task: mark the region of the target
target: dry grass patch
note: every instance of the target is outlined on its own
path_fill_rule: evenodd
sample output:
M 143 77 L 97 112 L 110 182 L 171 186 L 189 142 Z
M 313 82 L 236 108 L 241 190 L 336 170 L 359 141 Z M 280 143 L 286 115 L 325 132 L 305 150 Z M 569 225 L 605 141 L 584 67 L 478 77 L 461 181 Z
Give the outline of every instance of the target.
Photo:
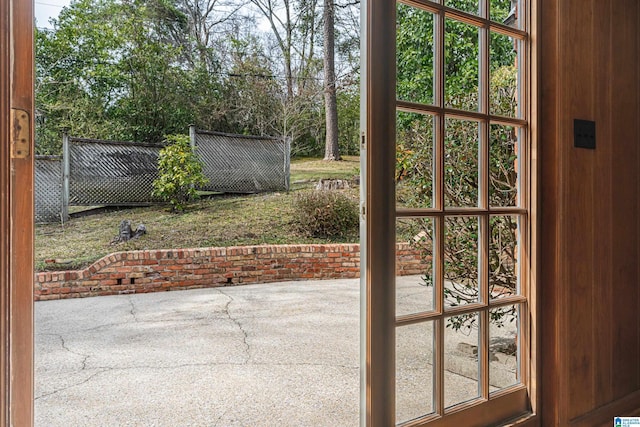
M 343 156 L 342 161 L 325 161 L 321 159 L 296 159 L 291 162 L 291 183 L 302 182 L 314 182 L 320 179 L 350 179 L 359 174 L 359 169 L 360 165 L 358 156 Z

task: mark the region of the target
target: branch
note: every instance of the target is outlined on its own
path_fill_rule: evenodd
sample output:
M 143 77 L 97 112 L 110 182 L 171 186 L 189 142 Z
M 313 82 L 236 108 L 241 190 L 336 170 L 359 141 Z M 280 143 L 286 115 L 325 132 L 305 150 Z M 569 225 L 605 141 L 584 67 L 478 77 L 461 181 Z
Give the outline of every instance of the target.
M 334 6 L 343 9 L 345 9 L 350 7 L 359 5 L 362 2 L 359 0 L 354 0 L 354 1 L 346 3 L 342 5 L 337 3 L 334 3 Z

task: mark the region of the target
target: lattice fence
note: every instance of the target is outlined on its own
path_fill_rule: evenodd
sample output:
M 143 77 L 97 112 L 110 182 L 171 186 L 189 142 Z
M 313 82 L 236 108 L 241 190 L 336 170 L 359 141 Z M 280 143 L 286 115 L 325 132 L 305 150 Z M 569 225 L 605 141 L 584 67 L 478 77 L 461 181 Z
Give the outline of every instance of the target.
M 203 164 L 204 173 L 210 181 L 202 190 L 230 193 L 253 193 L 269 191 L 280 191 L 289 189 L 290 164 L 290 144 L 288 139 L 227 134 L 190 128 L 191 143 Z
M 68 206 L 128 206 L 143 205 L 161 201 L 152 196 L 153 184 L 158 175 L 157 162 L 162 145 L 127 142 L 121 142 L 65 137 L 62 157 L 38 156 L 36 160 L 35 192 L 36 196 L 36 222 L 53 222 L 67 219 Z M 289 190 L 290 144 L 286 139 L 225 134 L 198 130 L 190 128 L 192 144 L 203 163 L 204 173 L 210 181 L 202 190 L 233 193 L 250 193 Z
M 35 161 L 35 221 L 39 223 L 46 222 L 54 222 L 63 220 L 66 215 L 66 211 L 63 204 L 63 187 L 62 183 L 63 171 L 62 156 L 36 156 Z
M 152 196 L 153 182 L 158 175 L 157 168 L 157 159 L 162 146 L 142 143 L 103 141 L 75 138 L 69 138 L 68 148 L 69 168 L 69 204 L 86 206 L 107 205 L 123 206 L 128 205 L 140 205 L 160 201 Z

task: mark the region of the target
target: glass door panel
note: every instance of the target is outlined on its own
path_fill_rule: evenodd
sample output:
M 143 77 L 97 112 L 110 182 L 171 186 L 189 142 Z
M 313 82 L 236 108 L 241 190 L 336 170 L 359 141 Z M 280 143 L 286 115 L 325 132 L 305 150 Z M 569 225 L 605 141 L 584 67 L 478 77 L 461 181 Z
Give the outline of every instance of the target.
M 527 316 L 525 246 L 528 241 L 527 119 L 523 105 L 526 77 L 523 62 L 527 39 L 521 22 L 517 22 L 523 3 L 509 0 L 467 0 L 421 1 L 403 0 L 396 8 L 396 42 L 395 187 L 396 275 L 395 286 L 396 424 L 447 426 L 448 421 L 473 425 L 483 406 L 510 393 L 522 393 L 524 364 L 522 318 Z M 525 412 L 526 408 L 513 407 L 513 414 Z

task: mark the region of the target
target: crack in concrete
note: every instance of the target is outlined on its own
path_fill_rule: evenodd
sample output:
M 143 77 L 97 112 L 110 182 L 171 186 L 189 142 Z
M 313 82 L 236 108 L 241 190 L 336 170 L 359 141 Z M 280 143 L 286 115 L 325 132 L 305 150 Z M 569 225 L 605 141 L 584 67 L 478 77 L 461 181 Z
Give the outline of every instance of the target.
M 104 369 L 94 373 L 82 381 L 70 385 L 41 395 L 35 397 L 34 400 L 37 400 L 51 396 L 70 389 L 84 384 L 88 382 L 92 379 L 98 375 L 110 370 L 111 369 Z
M 131 307 L 130 311 L 129 312 L 132 317 L 133 317 L 134 321 L 134 322 L 138 323 L 139 321 L 139 319 L 137 317 L 137 310 L 135 304 L 131 295 L 128 296 L 128 301 Z
M 187 363 L 176 365 L 139 365 L 123 367 L 101 366 L 96 366 L 91 369 L 100 369 L 114 371 L 122 371 L 142 369 L 154 370 L 165 369 L 178 369 L 192 367 L 234 366 L 273 366 L 286 367 L 297 366 L 320 367 L 347 369 L 360 369 L 360 366 L 352 366 L 339 364 L 321 363 L 294 362 L 290 363 L 271 363 L 261 362 L 257 363 L 235 362 L 204 362 L 202 363 Z
M 244 408 L 246 403 L 250 396 L 246 396 L 238 405 L 228 407 L 221 415 L 217 418 L 213 427 L 217 427 L 222 419 L 228 414 L 230 410 L 240 408 Z M 241 422 L 241 427 L 245 426 L 244 422 L 241 420 L 237 420 Z
M 97 371 L 83 380 L 78 382 L 35 397 L 34 400 L 38 400 L 67 390 L 85 384 L 97 376 L 106 372 L 135 370 L 142 369 L 156 370 L 163 369 L 178 369 L 186 367 L 196 367 L 219 366 L 243 366 L 247 363 L 240 363 L 227 362 L 223 363 L 199 363 L 163 366 L 161 365 L 153 366 L 147 365 L 143 365 L 128 367 L 120 367 L 98 366 L 91 369 Z
M 86 354 L 71 350 L 67 345 L 63 336 L 64 335 L 58 334 L 49 333 L 45 334 L 41 334 L 39 335 L 57 337 L 60 341 L 61 347 L 66 351 L 71 354 L 82 357 L 81 367 L 81 371 L 86 370 L 86 366 L 88 359 L 92 356 Z
M 166 323 L 180 323 L 198 321 L 209 321 L 213 318 L 210 316 L 199 316 L 197 317 L 181 319 L 165 319 L 143 320 L 137 319 L 136 322 L 143 324 Z M 112 327 L 116 327 L 126 325 L 132 322 L 116 322 L 104 324 L 89 328 L 77 329 L 70 331 L 72 333 L 81 333 L 92 332 Z M 36 335 L 56 335 L 51 333 L 36 333 Z M 224 316 L 223 318 L 228 316 Z
M 238 328 L 243 336 L 243 342 L 245 349 L 245 353 L 246 359 L 244 363 L 245 365 L 251 360 L 250 346 L 248 342 L 248 334 L 239 318 L 234 317 L 231 315 L 230 308 L 231 303 L 234 302 L 234 298 L 224 292 L 220 289 L 214 289 L 219 293 L 229 299 L 228 300 L 224 308 L 224 312 L 230 321 L 231 320 Z
M 174 365 L 142 365 L 126 367 L 97 366 L 90 369 L 98 371 L 81 381 L 37 396 L 33 399 L 39 400 L 87 383 L 97 376 L 106 372 L 121 371 L 126 371 L 142 369 L 154 370 L 177 369 L 191 367 L 229 366 L 246 366 L 247 362 L 238 363 L 232 362 L 211 362 L 207 363 L 197 363 Z M 251 363 L 252 366 L 302 366 L 325 367 L 359 370 L 360 366 L 353 366 L 318 363 Z M 228 412 L 227 411 L 218 418 L 218 422 Z M 79 354 L 69 350 L 65 347 L 71 354 Z M 81 371 L 86 371 L 84 364 Z

